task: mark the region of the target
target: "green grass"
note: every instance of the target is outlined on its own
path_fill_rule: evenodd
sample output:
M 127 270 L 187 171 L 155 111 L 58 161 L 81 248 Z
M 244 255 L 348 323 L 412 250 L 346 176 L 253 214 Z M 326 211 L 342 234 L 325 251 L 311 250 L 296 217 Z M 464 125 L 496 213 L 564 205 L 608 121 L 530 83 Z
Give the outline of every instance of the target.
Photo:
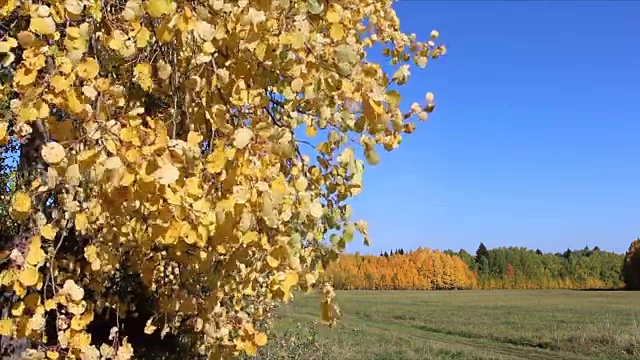
M 517 290 L 478 291 L 338 291 L 337 300 L 343 312 L 342 320 L 334 330 L 313 323 L 319 313 L 318 299 L 313 295 L 298 296 L 294 302 L 280 309 L 273 336 L 275 340 L 259 358 L 322 359 L 514 359 L 640 359 L 640 296 L 639 292 L 548 290 L 531 291 Z

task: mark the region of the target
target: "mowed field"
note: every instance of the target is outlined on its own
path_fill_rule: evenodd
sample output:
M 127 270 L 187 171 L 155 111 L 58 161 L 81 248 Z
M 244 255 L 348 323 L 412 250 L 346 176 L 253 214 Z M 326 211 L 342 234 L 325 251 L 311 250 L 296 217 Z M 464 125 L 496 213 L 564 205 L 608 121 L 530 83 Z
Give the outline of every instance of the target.
M 534 359 L 538 360 L 573 359 L 640 359 L 640 292 L 604 291 L 522 290 L 476 291 L 340 291 L 337 298 L 344 315 L 338 326 L 332 329 L 314 323 L 319 314 L 319 302 L 315 295 L 298 296 L 295 301 L 279 310 L 277 327 L 274 334 L 276 339 L 258 359 L 379 359 Z

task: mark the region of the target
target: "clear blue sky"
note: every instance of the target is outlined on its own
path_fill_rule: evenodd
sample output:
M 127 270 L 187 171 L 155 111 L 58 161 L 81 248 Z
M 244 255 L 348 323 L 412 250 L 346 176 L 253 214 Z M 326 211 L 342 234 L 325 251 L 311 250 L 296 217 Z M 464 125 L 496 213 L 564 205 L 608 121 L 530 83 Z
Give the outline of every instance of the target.
M 482 240 L 488 247 L 523 246 L 554 252 L 597 245 L 604 250 L 624 252 L 640 231 L 640 2 L 555 1 L 448 1 L 434 2 L 405 0 L 395 5 L 403 31 L 426 38 L 432 29 L 438 29 L 449 50 L 447 57 L 434 62 L 424 71 L 414 70 L 414 77 L 403 93 L 408 107 L 412 100 L 422 101 L 427 91 L 435 91 L 437 107 L 429 122 L 421 126 L 394 152 L 382 154 L 382 163 L 365 171 L 364 191 L 353 203 L 355 217 L 369 221 L 373 244 L 368 248 L 354 241 L 347 250 L 374 253 L 393 248 L 413 249 L 419 246 L 443 249 L 466 249 L 473 253 Z

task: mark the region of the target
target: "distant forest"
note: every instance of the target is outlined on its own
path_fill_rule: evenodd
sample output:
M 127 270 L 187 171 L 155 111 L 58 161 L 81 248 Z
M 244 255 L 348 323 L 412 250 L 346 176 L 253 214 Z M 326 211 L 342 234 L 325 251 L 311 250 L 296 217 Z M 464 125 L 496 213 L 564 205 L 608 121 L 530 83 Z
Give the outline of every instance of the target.
M 399 249 L 381 253 L 379 256 L 354 254 L 346 255 L 328 269 L 337 289 L 404 290 L 478 289 L 640 289 L 640 239 L 631 243 L 627 254 L 618 254 L 602 250 L 598 247 L 575 250 L 569 249 L 562 253 L 547 253 L 522 247 L 501 247 L 489 249 L 481 242 L 475 254 L 471 254 L 463 249 L 458 251 L 449 250 L 443 251 L 420 248 L 410 251 Z

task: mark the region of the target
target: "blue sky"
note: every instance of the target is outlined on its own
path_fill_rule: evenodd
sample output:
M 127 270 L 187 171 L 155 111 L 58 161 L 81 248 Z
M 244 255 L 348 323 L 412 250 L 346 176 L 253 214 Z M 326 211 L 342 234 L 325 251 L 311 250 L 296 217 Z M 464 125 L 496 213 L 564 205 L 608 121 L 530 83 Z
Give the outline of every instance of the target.
M 596 245 L 605 250 L 624 252 L 631 241 L 640 235 L 640 145 L 640 42 L 640 2 L 563 1 L 559 2 L 527 1 L 446 1 L 433 2 L 403 0 L 394 6 L 401 20 L 401 30 L 426 39 L 432 29 L 438 29 L 449 50 L 447 57 L 434 62 L 425 70 L 415 69 L 410 83 L 402 90 L 407 109 L 413 100 L 422 101 L 427 90 L 435 92 L 437 107 L 429 122 L 418 127 L 417 132 L 406 137 L 400 148 L 390 153 L 381 153 L 382 163 L 365 171 L 364 192 L 353 202 L 354 216 L 368 221 L 373 242 L 368 248 L 354 241 L 347 250 L 374 253 L 400 247 L 411 249 L 419 246 L 443 249 L 465 249 L 474 252 L 481 241 L 489 247 L 506 246 L 524 246 L 553 252 Z

